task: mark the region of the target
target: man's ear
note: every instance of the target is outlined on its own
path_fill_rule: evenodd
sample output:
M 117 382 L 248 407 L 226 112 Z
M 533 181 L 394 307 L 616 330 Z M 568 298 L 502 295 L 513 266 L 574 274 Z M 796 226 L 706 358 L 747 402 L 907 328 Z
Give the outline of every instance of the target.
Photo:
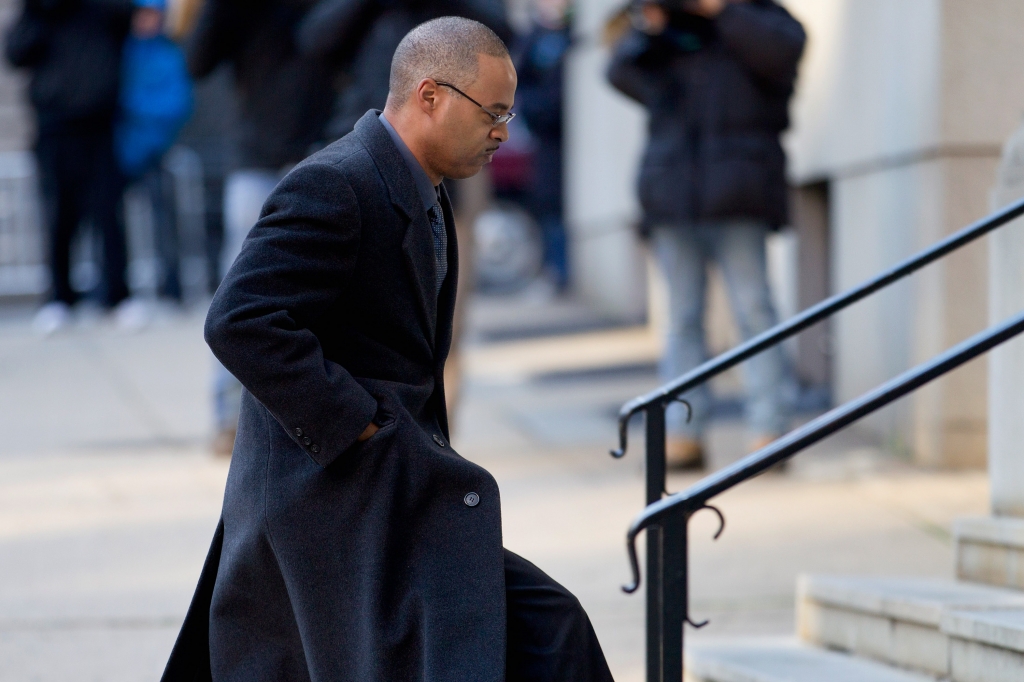
M 415 91 L 415 98 L 418 105 L 424 113 L 431 114 L 435 111 L 438 105 L 438 86 L 434 80 L 430 78 L 425 78 L 419 82 Z

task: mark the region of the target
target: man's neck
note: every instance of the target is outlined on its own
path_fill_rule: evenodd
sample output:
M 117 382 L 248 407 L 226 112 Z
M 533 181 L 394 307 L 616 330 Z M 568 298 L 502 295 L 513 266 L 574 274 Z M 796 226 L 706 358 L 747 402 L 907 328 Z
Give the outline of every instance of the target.
M 422 146 L 419 142 L 419 137 L 416 133 L 416 125 L 400 110 L 396 110 L 390 107 L 385 107 L 383 114 L 416 159 L 432 183 L 436 186 L 442 181 L 443 177 L 428 164 Z

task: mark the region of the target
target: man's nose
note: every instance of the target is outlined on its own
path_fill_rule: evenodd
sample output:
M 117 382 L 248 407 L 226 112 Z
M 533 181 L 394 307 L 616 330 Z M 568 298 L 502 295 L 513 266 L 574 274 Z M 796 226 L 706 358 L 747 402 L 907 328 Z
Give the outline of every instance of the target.
M 491 138 L 501 143 L 506 142 L 509 138 L 508 123 L 502 123 L 491 130 Z

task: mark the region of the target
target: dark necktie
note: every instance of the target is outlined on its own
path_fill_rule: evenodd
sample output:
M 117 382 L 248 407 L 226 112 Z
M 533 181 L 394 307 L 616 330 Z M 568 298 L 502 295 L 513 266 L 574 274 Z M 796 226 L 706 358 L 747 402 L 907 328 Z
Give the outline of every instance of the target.
M 447 235 L 442 211 L 440 203 L 436 203 L 427 211 L 433 235 L 436 269 L 436 286 L 435 295 L 438 295 L 447 273 Z

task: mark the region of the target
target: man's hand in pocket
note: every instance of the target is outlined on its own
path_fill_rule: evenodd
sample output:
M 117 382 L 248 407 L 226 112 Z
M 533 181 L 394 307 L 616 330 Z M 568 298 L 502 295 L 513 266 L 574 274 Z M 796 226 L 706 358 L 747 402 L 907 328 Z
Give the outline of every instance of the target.
M 358 442 L 362 442 L 367 440 L 375 434 L 379 429 L 377 425 L 371 421 L 362 433 L 358 438 Z

